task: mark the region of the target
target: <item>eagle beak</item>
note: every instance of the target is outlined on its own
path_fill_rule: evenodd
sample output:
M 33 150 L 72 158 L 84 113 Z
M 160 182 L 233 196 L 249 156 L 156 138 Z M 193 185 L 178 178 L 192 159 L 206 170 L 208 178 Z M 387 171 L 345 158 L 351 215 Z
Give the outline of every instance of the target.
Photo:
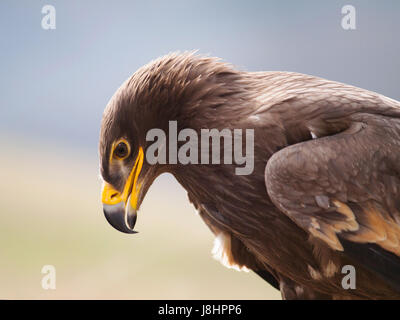
M 143 165 L 144 155 L 142 148 L 140 148 L 135 163 L 125 184 L 123 192 L 121 193 L 113 188 L 110 184 L 104 182 L 102 190 L 102 194 L 103 212 L 108 222 L 116 229 L 124 233 L 132 234 L 137 232 L 133 230 L 137 219 L 137 207 L 138 199 L 141 187 L 138 183 L 138 178 Z
M 121 232 L 126 233 L 133 234 L 138 232 L 133 230 L 136 222 L 137 216 L 135 209 L 130 210 L 126 210 L 123 201 L 115 205 L 111 205 L 103 204 L 103 211 L 107 221 L 116 229 Z

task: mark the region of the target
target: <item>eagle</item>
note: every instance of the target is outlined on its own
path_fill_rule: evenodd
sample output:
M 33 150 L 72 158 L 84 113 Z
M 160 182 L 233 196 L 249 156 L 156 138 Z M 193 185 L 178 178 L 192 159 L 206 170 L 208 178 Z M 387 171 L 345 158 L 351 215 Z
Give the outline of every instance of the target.
M 245 72 L 220 59 L 191 52 L 176 52 L 159 58 L 140 68 L 116 91 L 105 109 L 101 124 L 99 144 L 100 173 L 103 180 L 102 195 L 103 211 L 108 222 L 120 232 L 133 233 L 138 210 L 151 184 L 162 173 L 171 173 L 187 192 L 189 200 L 216 238 L 221 261 L 228 267 L 252 270 L 282 293 L 282 299 L 400 299 L 400 102 L 371 91 L 309 75 L 292 72 Z M 167 133 L 170 121 L 176 121 L 178 131 L 189 128 L 199 133 L 204 129 L 254 130 L 253 171 L 249 174 L 235 174 L 239 163 L 150 163 L 146 158 L 146 151 L 153 142 L 146 138 L 149 131 L 157 127 Z M 351 287 L 343 285 L 347 273 L 343 270 L 353 270 L 355 283 Z M 221 143 L 220 148 L 222 153 L 225 145 Z

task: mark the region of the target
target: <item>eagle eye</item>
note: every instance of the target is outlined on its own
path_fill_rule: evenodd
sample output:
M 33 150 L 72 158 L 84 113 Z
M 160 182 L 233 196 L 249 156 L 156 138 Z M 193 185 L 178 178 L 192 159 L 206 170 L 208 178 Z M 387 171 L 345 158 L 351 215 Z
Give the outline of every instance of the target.
M 114 151 L 114 157 L 115 157 L 120 160 L 122 160 L 129 156 L 130 149 L 129 146 L 126 141 L 121 141 L 117 143 L 115 148 Z

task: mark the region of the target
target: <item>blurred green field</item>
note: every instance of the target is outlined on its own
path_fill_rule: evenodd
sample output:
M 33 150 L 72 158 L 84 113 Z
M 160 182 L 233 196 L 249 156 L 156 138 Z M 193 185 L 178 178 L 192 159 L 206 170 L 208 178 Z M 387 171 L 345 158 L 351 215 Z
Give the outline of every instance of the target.
M 0 160 L 1 181 L 0 186 L 0 299 L 279 299 L 281 294 L 253 273 L 239 272 L 225 268 L 210 255 L 214 237 L 189 203 L 185 191 L 168 175 L 161 176 L 151 188 L 138 215 L 137 229 L 141 232 L 136 235 L 126 235 L 118 232 L 108 225 L 102 213 L 100 201 L 100 185 L 97 154 L 91 154 L 85 149 L 68 149 L 46 142 L 34 142 L 15 137 L 8 137 L 3 134 L 0 138 L 1 155 Z M 41 267 L 47 264 L 54 265 L 57 271 L 56 290 L 44 290 L 41 286 Z

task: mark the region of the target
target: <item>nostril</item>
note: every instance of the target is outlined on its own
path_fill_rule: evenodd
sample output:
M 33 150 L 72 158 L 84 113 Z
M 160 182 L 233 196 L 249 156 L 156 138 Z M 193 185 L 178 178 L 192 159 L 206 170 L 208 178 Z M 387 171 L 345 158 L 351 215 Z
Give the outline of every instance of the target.
M 118 193 L 114 192 L 116 193 L 114 193 L 110 196 L 111 198 L 112 199 L 118 196 Z

